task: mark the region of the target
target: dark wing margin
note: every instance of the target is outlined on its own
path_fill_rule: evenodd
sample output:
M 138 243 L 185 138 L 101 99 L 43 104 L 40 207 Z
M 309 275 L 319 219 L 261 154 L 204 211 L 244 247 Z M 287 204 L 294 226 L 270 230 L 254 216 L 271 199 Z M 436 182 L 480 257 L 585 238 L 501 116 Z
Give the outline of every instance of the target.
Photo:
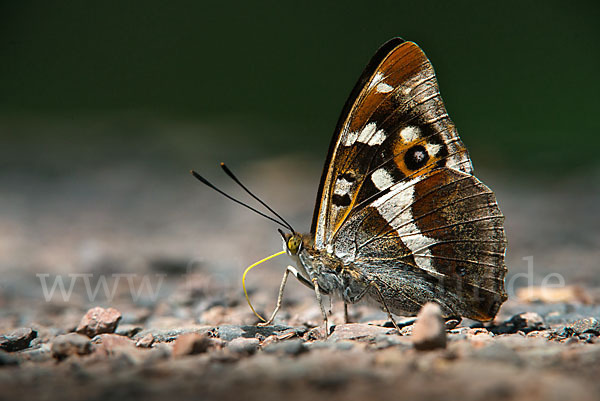
M 334 153 L 335 147 L 342 132 L 343 126 L 356 101 L 362 90 L 373 75 L 376 72 L 377 68 L 390 52 L 405 41 L 403 38 L 397 37 L 391 39 L 382 45 L 368 63 L 351 92 L 340 114 L 329 146 L 317 194 L 310 233 L 315 234 L 317 225 L 320 205 L 330 164 Z

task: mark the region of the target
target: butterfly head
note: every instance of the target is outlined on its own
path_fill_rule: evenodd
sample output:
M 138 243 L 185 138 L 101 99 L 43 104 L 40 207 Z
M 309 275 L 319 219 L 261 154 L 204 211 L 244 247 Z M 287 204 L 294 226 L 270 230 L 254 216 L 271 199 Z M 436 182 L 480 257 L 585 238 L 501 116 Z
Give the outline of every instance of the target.
M 278 230 L 282 237 L 284 250 L 291 256 L 297 255 L 302 249 L 303 241 L 302 235 L 295 232 L 288 233 L 284 233 L 282 230 Z

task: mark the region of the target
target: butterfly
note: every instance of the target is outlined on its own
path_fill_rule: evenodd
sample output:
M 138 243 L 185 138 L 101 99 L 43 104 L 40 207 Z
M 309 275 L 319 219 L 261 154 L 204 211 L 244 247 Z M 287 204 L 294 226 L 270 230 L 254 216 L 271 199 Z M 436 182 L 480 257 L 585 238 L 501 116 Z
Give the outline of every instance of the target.
M 280 289 L 276 309 L 265 324 L 271 324 L 280 307 L 287 278 L 290 273 L 314 291 L 327 329 L 327 318 L 322 295 L 334 296 L 343 299 L 347 318 L 347 306 L 364 300 L 380 305 L 397 328 L 393 315 L 415 316 L 426 302 L 436 302 L 447 319 L 468 318 L 483 321 L 492 320 L 507 297 L 504 287 L 506 238 L 503 225 L 504 219 L 493 192 L 473 175 L 472 163 L 443 104 L 432 64 L 417 44 L 395 37 L 385 43 L 371 59 L 351 93 L 341 113 L 329 149 L 319 187 L 310 233 L 301 235 L 286 223 L 289 232 L 280 231 L 285 251 L 296 264 L 286 269 Z

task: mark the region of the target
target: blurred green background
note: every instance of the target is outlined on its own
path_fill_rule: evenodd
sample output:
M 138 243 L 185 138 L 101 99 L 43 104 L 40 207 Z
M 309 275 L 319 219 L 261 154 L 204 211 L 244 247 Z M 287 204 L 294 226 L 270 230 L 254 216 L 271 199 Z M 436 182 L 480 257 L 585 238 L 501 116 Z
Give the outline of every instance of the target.
M 476 1 L 444 2 L 379 2 L 347 1 L 334 4 L 229 1 L 217 2 L 147 0 L 143 2 L 27 1 L 0 1 L 0 166 L 6 170 L 37 169 L 49 173 L 141 159 L 153 161 L 168 168 L 204 167 L 222 160 L 252 160 L 297 152 L 323 161 L 338 114 L 358 76 L 376 49 L 394 35 L 419 43 L 434 64 L 447 108 L 471 153 L 475 166 L 516 177 L 527 175 L 583 174 L 599 166 L 600 48 L 599 2 L 593 1 L 484 2 Z

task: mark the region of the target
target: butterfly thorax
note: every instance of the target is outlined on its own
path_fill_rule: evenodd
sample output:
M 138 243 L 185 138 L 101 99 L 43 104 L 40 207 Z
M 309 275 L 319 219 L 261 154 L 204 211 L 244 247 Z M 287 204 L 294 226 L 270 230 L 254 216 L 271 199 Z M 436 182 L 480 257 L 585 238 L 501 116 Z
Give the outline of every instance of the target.
M 284 249 L 294 261 L 300 273 L 312 282 L 316 281 L 321 292 L 328 295 L 332 295 L 343 299 L 349 303 L 354 303 L 360 300 L 365 293 L 370 281 L 355 265 L 346 263 L 336 256 L 324 250 L 316 249 L 314 245 L 314 236 L 310 234 L 300 234 L 295 233 L 284 236 Z

